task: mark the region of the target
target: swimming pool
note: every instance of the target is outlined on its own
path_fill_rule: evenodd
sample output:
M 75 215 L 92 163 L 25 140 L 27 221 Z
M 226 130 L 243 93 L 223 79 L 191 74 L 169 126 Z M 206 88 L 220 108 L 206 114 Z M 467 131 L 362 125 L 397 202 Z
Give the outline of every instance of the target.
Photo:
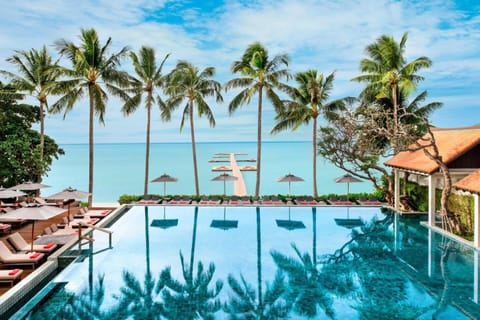
M 331 318 L 346 319 L 426 319 L 434 316 L 438 319 L 464 319 L 480 317 L 478 302 L 478 252 L 419 226 L 418 221 L 383 213 L 377 208 L 237 207 L 135 206 L 109 227 L 113 232 L 113 246 L 109 248 L 108 237 L 95 232 L 95 242 L 82 248 L 83 255 L 65 269 L 34 299 L 36 306 L 30 310 L 21 310 L 13 317 L 33 319 L 55 318 L 72 319 L 136 318 L 141 319 L 327 319 Z

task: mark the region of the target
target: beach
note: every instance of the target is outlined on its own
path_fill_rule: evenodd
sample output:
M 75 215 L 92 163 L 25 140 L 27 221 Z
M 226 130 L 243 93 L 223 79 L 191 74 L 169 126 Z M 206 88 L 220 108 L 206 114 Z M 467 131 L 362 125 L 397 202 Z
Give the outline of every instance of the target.
M 94 181 L 94 203 L 109 203 L 116 202 L 121 194 L 143 194 L 143 187 L 145 156 L 145 143 L 117 143 L 113 144 L 95 144 Z M 312 165 L 311 142 L 264 142 L 262 146 L 262 166 L 261 195 L 288 194 L 288 183 L 279 183 L 276 179 L 289 173 L 302 177 L 306 181 L 292 183 L 291 190 L 293 195 L 312 195 Z M 150 181 L 165 173 L 178 178 L 177 182 L 167 184 L 167 194 L 183 194 L 190 195 L 195 193 L 191 147 L 191 143 L 151 143 Z M 42 190 L 42 195 L 47 196 L 70 186 L 84 191 L 88 191 L 88 144 L 67 144 L 61 145 L 66 154 L 53 162 L 50 173 L 42 181 L 52 187 Z M 239 153 L 235 160 L 256 159 L 256 142 L 199 142 L 197 148 L 200 188 L 200 194 L 223 194 L 223 183 L 210 180 L 222 172 L 213 172 L 211 168 L 223 164 L 209 162 L 216 153 Z M 319 194 L 346 193 L 346 185 L 333 182 L 335 178 L 346 172 L 317 157 L 317 181 Z M 255 190 L 255 171 L 242 171 L 248 195 L 253 195 Z M 350 184 L 350 192 L 372 192 L 373 188 L 370 182 Z M 163 194 L 163 183 L 149 183 L 149 194 Z M 226 182 L 226 192 L 229 196 L 234 192 L 232 183 Z M 241 163 L 245 165 L 255 165 L 254 161 Z

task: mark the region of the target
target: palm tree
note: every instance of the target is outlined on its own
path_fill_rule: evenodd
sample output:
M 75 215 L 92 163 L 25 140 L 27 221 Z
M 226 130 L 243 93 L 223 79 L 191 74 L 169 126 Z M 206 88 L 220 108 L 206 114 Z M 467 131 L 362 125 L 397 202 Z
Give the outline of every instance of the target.
M 212 110 L 204 98 L 212 96 L 215 97 L 217 103 L 223 102 L 220 83 L 211 79 L 215 74 L 215 67 L 207 67 L 201 71 L 189 62 L 183 60 L 178 62 L 175 68 L 168 77 L 168 82 L 166 92 L 170 97 L 167 102 L 167 108 L 164 112 L 163 116 L 166 120 L 170 118 L 170 112 L 178 107 L 181 103 L 186 102 L 183 112 L 180 129 L 183 129 L 185 122 L 188 116 L 190 124 L 191 137 L 195 184 L 196 195 L 200 196 L 197 164 L 194 124 L 194 107 L 197 106 L 198 113 L 199 117 L 205 115 L 207 118 L 211 127 L 215 127 L 215 121 Z
M 229 103 L 229 112 L 230 114 L 237 110 L 242 104 L 248 104 L 254 95 L 258 95 L 257 124 L 257 167 L 256 178 L 255 197 L 258 198 L 260 193 L 261 159 L 262 123 L 263 92 L 265 91 L 266 97 L 273 105 L 277 113 L 283 112 L 284 104 L 275 91 L 276 88 L 285 89 L 287 87 L 279 82 L 282 78 L 289 78 L 289 74 L 287 69 L 281 69 L 281 66 L 288 66 L 289 58 L 286 54 L 277 55 L 271 60 L 269 60 L 268 51 L 262 44 L 256 42 L 247 47 L 240 60 L 233 63 L 231 69 L 233 73 L 239 73 L 241 77 L 228 81 L 225 86 L 226 91 L 233 88 L 245 88 Z
M 344 108 L 344 103 L 342 99 L 327 102 L 333 87 L 333 81 L 336 73 L 332 73 L 326 77 L 316 70 L 307 70 L 309 71 L 297 73 L 295 79 L 298 84 L 298 88 L 292 88 L 289 93 L 293 101 L 286 101 L 287 109 L 283 112 L 279 113 L 276 118 L 278 122 L 271 131 L 272 134 L 291 128 L 293 132 L 303 124 L 307 124 L 311 121 L 313 122 L 312 131 L 313 183 L 313 196 L 318 197 L 317 186 L 316 146 L 317 144 L 317 123 L 319 115 L 323 115 L 328 119 L 335 115 L 335 112 Z
M 399 90 L 403 90 L 407 95 L 416 89 L 416 84 L 424 78 L 416 74 L 418 70 L 430 67 L 432 63 L 430 59 L 422 56 L 410 62 L 406 62 L 404 54 L 408 33 L 404 33 L 398 44 L 393 37 L 385 35 L 380 36 L 375 42 L 367 46 L 365 50 L 369 58 L 362 59 L 360 63 L 360 69 L 363 74 L 351 80 L 361 82 L 366 82 L 367 86 L 363 91 L 362 95 L 369 100 L 387 97 L 392 100 L 393 112 L 394 134 L 393 145 L 394 153 L 398 153 L 398 140 L 397 142 L 398 130 Z
M 64 39 L 58 40 L 55 44 L 60 54 L 65 55 L 70 61 L 72 65 L 72 69 L 63 68 L 63 73 L 71 79 L 62 82 L 61 87 L 53 93 L 64 94 L 51 108 L 53 112 L 65 111 L 65 114 L 71 110 L 76 102 L 86 94 L 89 98 L 89 188 L 88 207 L 92 206 L 93 185 L 94 147 L 94 116 L 97 115 L 101 124 L 104 124 L 104 117 L 108 96 L 107 92 L 124 100 L 129 98 L 126 92 L 120 88 L 125 87 L 128 83 L 128 75 L 124 72 L 117 70 L 121 59 L 127 55 L 129 48 L 124 46 L 120 51 L 110 55 L 108 53 L 112 40 L 108 38 L 107 42 L 102 46 L 98 37 L 97 32 L 93 29 L 81 29 L 81 44 L 78 46 L 71 42 Z
M 44 45 L 41 50 L 31 49 L 28 51 L 15 51 L 15 54 L 8 58 L 7 61 L 16 66 L 19 74 L 1 70 L 1 74 L 12 80 L 12 83 L 19 92 L 34 96 L 39 103 L 40 121 L 40 162 L 43 162 L 44 136 L 44 120 L 45 108 L 48 108 L 48 97 L 52 92 L 61 74 L 58 65 L 58 61 L 54 61 L 47 51 Z M 37 181 L 41 182 L 43 172 L 38 172 L 38 176 Z
M 162 73 L 162 68 L 169 54 L 166 55 L 160 65 L 157 67 L 154 49 L 143 45 L 138 54 L 131 52 L 130 55 L 134 68 L 135 72 L 138 76 L 138 79 L 131 75 L 130 82 L 131 82 L 129 90 L 134 95 L 125 104 L 122 108 L 122 112 L 126 115 L 129 115 L 137 110 L 141 103 L 143 94 L 146 93 L 145 101 L 145 105 L 147 112 L 146 144 L 145 167 L 144 190 L 144 199 L 148 194 L 149 168 L 150 142 L 151 111 L 152 105 L 157 104 L 161 109 L 165 109 L 165 104 L 159 95 L 154 97 L 155 89 L 159 89 L 164 87 L 166 77 Z

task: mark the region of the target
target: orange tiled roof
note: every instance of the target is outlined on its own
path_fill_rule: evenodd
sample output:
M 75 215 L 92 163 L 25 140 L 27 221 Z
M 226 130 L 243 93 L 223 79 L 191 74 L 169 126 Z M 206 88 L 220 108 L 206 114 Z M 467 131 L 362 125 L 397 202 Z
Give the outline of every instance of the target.
M 480 170 L 477 170 L 464 178 L 455 183 L 453 186 L 454 187 L 458 189 L 474 193 L 480 194 Z
M 480 143 L 480 126 L 472 126 L 474 127 L 458 128 L 447 128 L 449 129 L 433 128 L 432 131 L 434 136 L 441 156 L 446 164 L 451 162 Z M 384 163 L 387 166 L 430 174 L 438 170 L 439 168 L 435 161 L 429 159 L 425 154 L 423 150 L 419 150 L 415 151 L 407 151 L 401 152 Z

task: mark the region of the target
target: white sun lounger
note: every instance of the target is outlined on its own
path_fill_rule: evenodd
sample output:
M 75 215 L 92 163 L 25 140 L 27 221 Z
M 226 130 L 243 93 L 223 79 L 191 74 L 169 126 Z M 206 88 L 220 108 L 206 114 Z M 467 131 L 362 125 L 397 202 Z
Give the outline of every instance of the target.
M 17 251 L 30 251 L 31 249 L 31 244 L 26 241 L 18 232 L 17 232 L 8 236 L 6 239 L 11 246 Z M 48 254 L 54 251 L 57 247 L 57 245 L 53 243 L 49 243 L 49 244 L 42 245 L 34 244 L 33 247 L 33 251 L 38 252 L 46 253 Z
M 2 282 L 9 283 L 11 287 L 12 286 L 16 280 L 20 279 L 21 275 L 22 275 L 23 271 L 22 269 L 9 269 L 7 270 L 0 270 L 0 282 Z
M 0 241 L 0 262 L 5 265 L 28 265 L 34 267 L 46 256 L 42 253 L 37 252 L 27 253 L 12 253 L 8 247 L 4 243 Z

